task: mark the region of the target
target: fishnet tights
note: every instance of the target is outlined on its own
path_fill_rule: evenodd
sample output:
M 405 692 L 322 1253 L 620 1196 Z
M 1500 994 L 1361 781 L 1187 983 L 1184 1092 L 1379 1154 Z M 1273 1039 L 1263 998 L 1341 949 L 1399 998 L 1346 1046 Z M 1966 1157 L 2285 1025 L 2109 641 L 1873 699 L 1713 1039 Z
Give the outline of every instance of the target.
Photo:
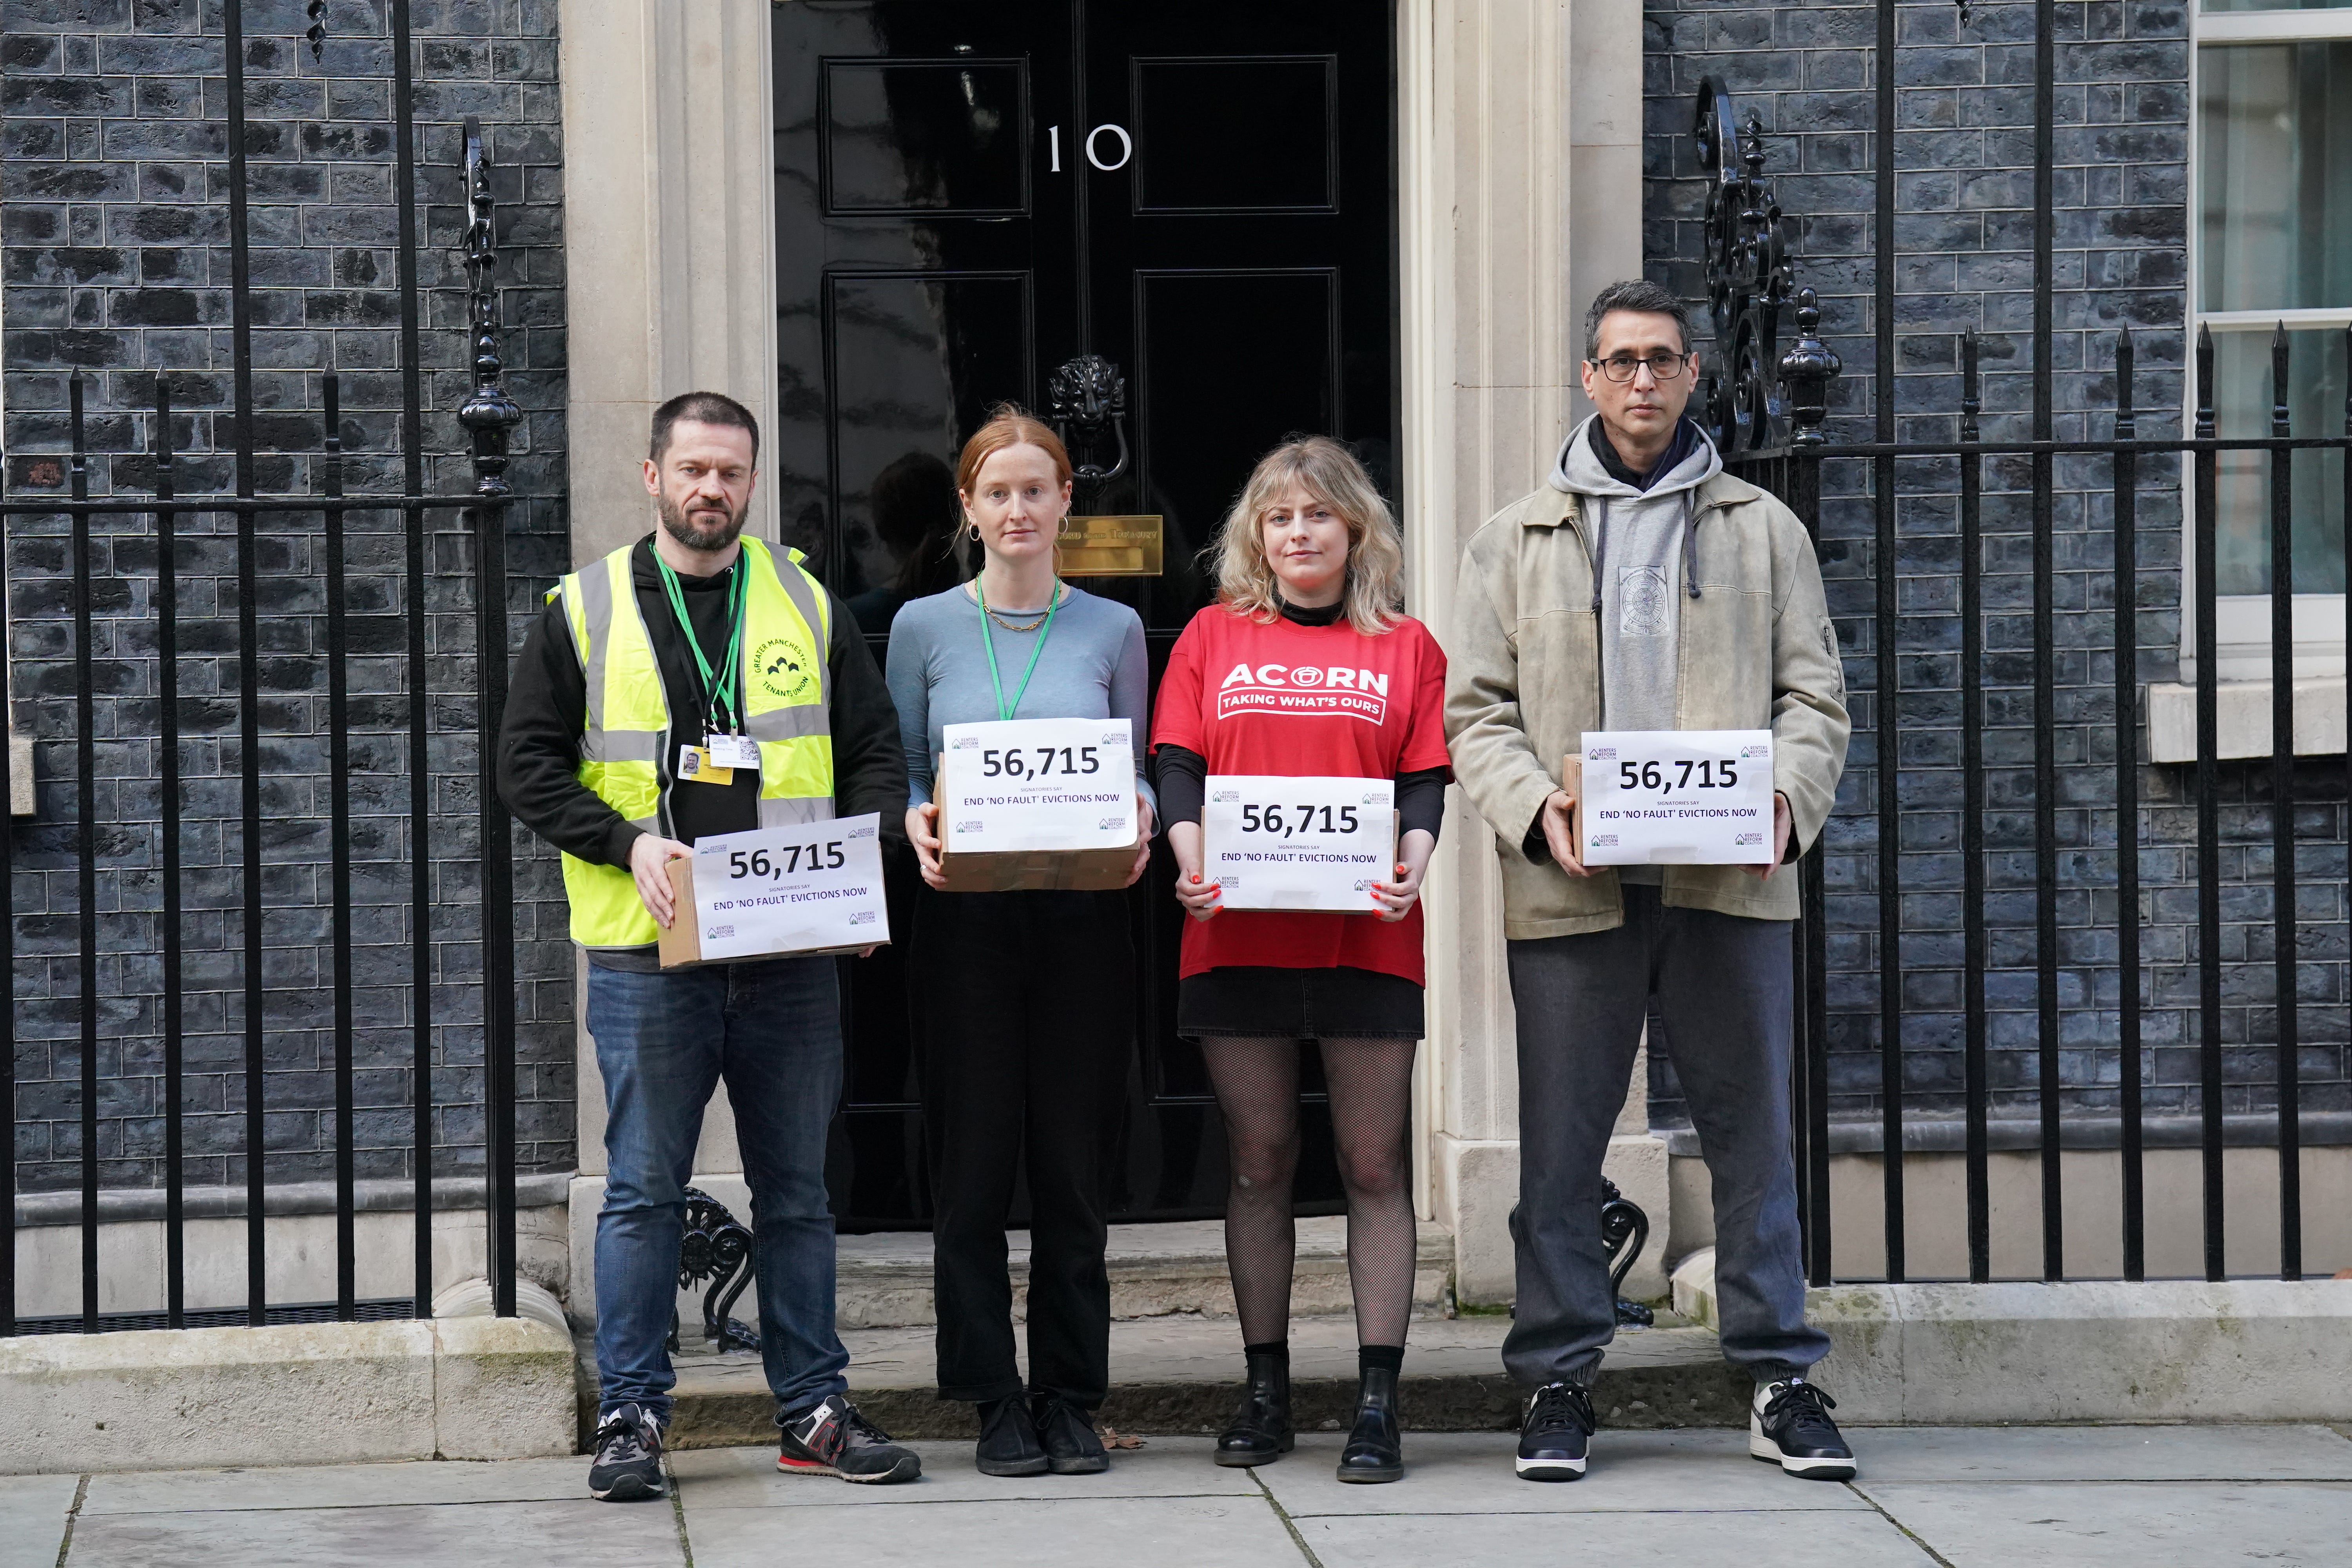
M 1360 1343 L 1402 1346 L 1410 1317 L 1416 1258 L 1416 1226 L 1409 1192 L 1412 1070 L 1418 1041 L 1347 1037 L 1320 1042 L 1339 1163 L 1348 1201 L 1348 1257 Z M 1225 1229 L 1229 1268 L 1245 1343 L 1257 1344 L 1286 1338 L 1296 1242 L 1291 1194 L 1299 1146 L 1297 1118 L 1298 1043 L 1280 1038 L 1210 1037 L 1201 1042 L 1228 1135 L 1230 1178 Z

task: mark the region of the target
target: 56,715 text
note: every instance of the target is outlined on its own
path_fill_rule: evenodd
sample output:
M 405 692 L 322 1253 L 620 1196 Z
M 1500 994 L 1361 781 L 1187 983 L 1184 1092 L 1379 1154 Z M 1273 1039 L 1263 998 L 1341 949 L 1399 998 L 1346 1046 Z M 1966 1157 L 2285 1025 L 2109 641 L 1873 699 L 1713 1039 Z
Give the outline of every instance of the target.
M 789 844 L 779 847 L 773 854 L 765 849 L 728 852 L 730 880 L 751 878 L 772 880 L 800 872 L 841 868 L 845 863 L 844 840 L 803 845 Z

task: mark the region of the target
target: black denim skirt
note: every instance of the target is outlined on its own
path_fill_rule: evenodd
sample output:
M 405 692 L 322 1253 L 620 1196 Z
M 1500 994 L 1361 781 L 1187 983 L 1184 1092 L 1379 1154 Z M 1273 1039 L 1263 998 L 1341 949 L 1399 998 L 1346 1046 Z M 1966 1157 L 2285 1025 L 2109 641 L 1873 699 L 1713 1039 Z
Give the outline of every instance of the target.
M 1423 987 L 1400 976 L 1352 967 L 1301 969 L 1257 966 L 1224 966 L 1180 980 L 1177 1032 L 1189 1038 L 1215 1036 L 1311 1039 L 1364 1037 L 1418 1039 L 1424 1037 Z

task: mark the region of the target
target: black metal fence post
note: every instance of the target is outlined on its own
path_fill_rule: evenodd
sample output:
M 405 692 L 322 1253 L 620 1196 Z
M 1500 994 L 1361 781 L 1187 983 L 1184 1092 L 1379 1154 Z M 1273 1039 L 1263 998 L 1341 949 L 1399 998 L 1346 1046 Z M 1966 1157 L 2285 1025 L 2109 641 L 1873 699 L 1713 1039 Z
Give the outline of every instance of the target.
M 2137 451 L 2120 445 L 2113 457 L 2114 741 L 2115 744 L 2120 1130 L 2121 1242 L 2125 1279 L 2138 1280 L 2145 1275 L 2143 1089 L 2141 1050 L 2141 945 L 2139 897 Z M 2114 434 L 2119 443 L 2137 439 L 2134 341 L 2127 326 L 2119 331 L 2116 353 L 2116 405 Z
M 2063 1278 L 2057 858 L 2054 612 L 2054 453 L 2039 444 L 2032 458 L 2034 755 L 2035 759 L 2034 826 L 2038 1041 L 2036 1090 L 2040 1124 L 2042 1279 L 2053 1281 Z M 2035 63 L 2032 436 L 2037 444 L 2054 440 L 2054 181 L 2056 0 L 2035 0 Z
M 2201 1145 L 2201 1192 L 2204 1267 L 2208 1279 L 2224 1279 L 2223 1079 L 2221 959 L 2221 876 L 2218 811 L 2218 449 L 2215 446 L 2214 352 L 2210 328 L 2200 325 L 2196 344 L 2195 498 L 2193 574 L 2197 729 L 2196 793 Z
M 2297 999 L 2298 955 L 2294 809 L 2294 802 L 2293 450 L 2276 447 L 2271 454 L 2271 594 L 2273 931 L 2279 1182 L 2280 1273 L 2284 1279 L 2302 1277 Z M 2284 439 L 2292 435 L 2288 397 L 2290 343 L 2283 321 L 2274 333 L 2272 347 L 2272 436 Z
M 466 185 L 472 211 L 467 243 L 474 387 L 457 416 L 471 435 L 476 503 L 467 510 L 475 542 L 478 780 L 482 890 L 482 968 L 488 1203 L 487 1219 L 488 1274 L 497 1314 L 510 1317 L 516 1312 L 516 1112 L 511 821 L 497 789 L 497 742 L 507 688 L 508 635 L 505 563 L 505 517 L 512 489 L 507 479 L 509 433 L 522 414 L 499 384 L 503 369 L 498 347 L 497 255 L 489 161 L 478 121 L 469 117 L 465 125 Z
M 327 501 L 323 508 L 331 773 L 336 783 L 330 792 L 331 915 L 332 942 L 334 1114 L 336 1131 L 337 1315 L 348 1321 L 356 1317 L 357 1241 L 355 1206 L 355 1133 L 354 1037 L 347 625 L 343 488 L 339 375 L 331 370 L 322 376 L 323 427 L 321 480 Z
M 86 505 L 71 509 L 71 553 L 73 575 L 76 803 L 79 818 L 76 834 L 78 973 L 79 977 L 81 1289 L 82 1330 L 88 1334 L 99 1331 L 100 1300 L 98 1014 L 95 721 L 90 517 Z M 84 380 L 78 370 L 69 377 L 70 496 L 77 504 L 89 501 Z
M 1834 1279 L 1830 1183 L 1826 899 L 1822 851 L 1819 841 L 1798 860 L 1800 903 L 1797 1016 L 1793 1031 L 1800 1091 L 1792 1097 L 1807 1273 L 1811 1284 L 1827 1285 Z M 1782 470 L 1787 477 L 1787 500 L 1819 545 L 1821 475 L 1829 384 L 1843 371 L 1839 356 L 1819 337 L 1820 313 L 1817 293 L 1808 287 L 1795 295 L 1798 340 L 1778 363 L 1780 384 L 1786 390 L 1791 444 Z M 1895 1142 L 1886 1152 L 1887 1192 L 1898 1215 L 1901 1201 L 1900 1107 L 1893 1106 Z M 1891 1257 L 1900 1265 L 1899 1237 L 1892 1230 L 1897 1246 Z
M 1962 721 L 1962 880 L 1964 1205 L 1968 1279 L 1979 1282 L 1990 1279 L 1990 1204 L 1988 1098 L 1987 928 L 1985 847 L 1983 551 L 1981 505 L 1983 462 L 1980 442 L 1980 339 L 1972 328 L 1962 334 L 1962 395 L 1958 456 Z
M 182 909 L 181 782 L 179 703 L 177 515 L 168 504 L 176 495 L 176 440 L 169 374 L 156 374 L 154 426 L 149 437 L 155 465 L 156 584 L 154 604 L 157 626 L 159 836 L 162 884 L 160 899 L 165 1151 L 166 1321 L 170 1328 L 185 1326 L 184 1140 L 184 1018 Z

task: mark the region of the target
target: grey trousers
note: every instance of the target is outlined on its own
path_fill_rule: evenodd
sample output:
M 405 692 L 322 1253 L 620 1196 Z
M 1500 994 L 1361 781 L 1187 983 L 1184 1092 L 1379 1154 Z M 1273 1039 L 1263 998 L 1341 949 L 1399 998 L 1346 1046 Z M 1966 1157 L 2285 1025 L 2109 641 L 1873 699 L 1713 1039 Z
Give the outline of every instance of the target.
M 1516 1318 L 1502 1352 L 1507 1371 L 1523 1386 L 1591 1382 L 1616 1327 L 1606 1252 L 1600 1232 L 1601 1164 L 1648 1017 L 1652 1049 L 1664 1049 L 1675 1064 L 1712 1180 L 1717 1247 L 1717 1286 L 1724 1355 L 1762 1383 L 1801 1373 L 1828 1352 L 1827 1335 L 1807 1325 L 1789 1119 L 1791 990 L 1791 924 L 1664 906 L 1656 886 L 1624 887 L 1625 923 L 1613 931 L 1507 944 L 1517 1023 L 1521 1156 L 1520 1199 L 1511 1219 L 1517 1269 Z

